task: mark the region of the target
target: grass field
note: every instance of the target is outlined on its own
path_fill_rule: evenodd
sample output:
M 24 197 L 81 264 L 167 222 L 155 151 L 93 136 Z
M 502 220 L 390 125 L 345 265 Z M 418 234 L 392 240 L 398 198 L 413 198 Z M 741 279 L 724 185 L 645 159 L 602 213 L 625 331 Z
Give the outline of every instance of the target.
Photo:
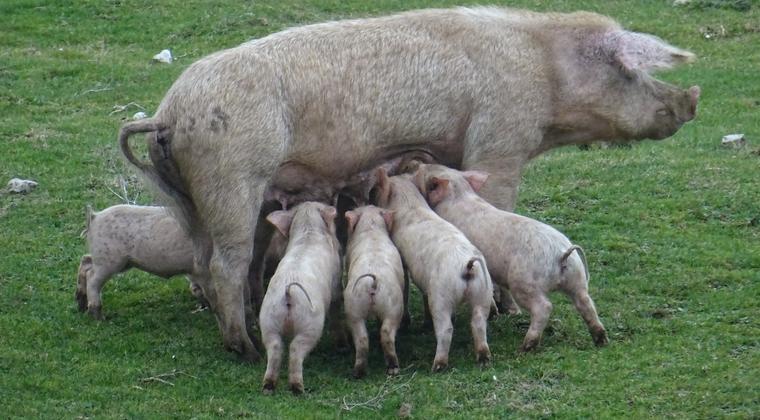
M 380 349 L 371 351 L 369 377 L 360 381 L 349 379 L 354 355 L 334 353 L 329 338 L 321 342 L 305 364 L 306 395 L 296 398 L 284 389 L 269 398 L 260 393 L 264 365 L 244 365 L 223 350 L 216 322 L 208 311 L 194 313 L 195 304 L 182 277 L 166 281 L 133 271 L 106 284 L 103 323 L 76 312 L 74 297 L 78 261 L 86 248 L 81 233 L 86 203 L 100 209 L 120 202 L 122 177 L 130 197 L 147 204 L 152 196 L 123 161 L 116 145 L 118 127 L 140 109 L 134 104 L 121 111 L 116 106 L 137 103 L 150 115 L 181 70 L 205 54 L 295 25 L 341 18 L 379 15 L 407 9 L 470 3 L 466 1 L 261 1 L 5 0 L 0 3 L 0 182 L 16 177 L 36 180 L 40 186 L 28 195 L 0 193 L 0 417 L 73 418 L 238 417 L 476 417 L 719 417 L 758 418 L 760 409 L 760 2 L 722 2 L 752 5 L 749 11 L 698 6 L 722 3 L 701 1 L 696 7 L 673 8 L 670 1 L 518 0 L 508 4 L 540 10 L 591 10 L 610 15 L 631 29 L 655 34 L 700 56 L 695 64 L 660 75 L 679 86 L 701 85 L 703 91 L 698 118 L 666 142 L 640 142 L 631 148 L 558 149 L 535 160 L 525 173 L 517 211 L 554 225 L 587 250 L 591 274 L 591 291 L 611 339 L 610 346 L 597 350 L 578 315 L 563 296 L 554 297 L 555 310 L 537 354 L 516 353 L 528 324 L 528 315 L 495 320 L 488 325 L 494 363 L 483 371 L 475 366 L 466 316 L 458 316 L 451 357 L 452 369 L 442 375 L 428 372 L 435 348 L 433 332 L 422 329 L 419 301 L 415 296 L 412 328 L 397 339 L 403 374 L 386 380 Z M 721 135 L 745 132 L 750 144 L 741 150 L 720 147 Z M 151 56 L 168 47 L 178 59 L 171 65 L 151 64 Z

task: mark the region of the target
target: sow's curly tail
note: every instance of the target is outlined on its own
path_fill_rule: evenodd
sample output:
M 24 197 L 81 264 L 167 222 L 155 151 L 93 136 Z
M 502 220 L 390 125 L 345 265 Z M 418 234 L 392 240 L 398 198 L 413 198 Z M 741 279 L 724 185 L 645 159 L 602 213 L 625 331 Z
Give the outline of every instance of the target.
M 195 207 L 179 175 L 179 170 L 171 155 L 170 143 L 172 135 L 170 126 L 157 118 L 152 117 L 126 123 L 122 127 L 119 134 L 119 142 L 121 150 L 128 161 L 136 167 L 151 181 L 176 202 L 189 225 L 195 214 Z M 156 133 L 150 138 L 148 143 L 152 164 L 145 163 L 136 158 L 129 144 L 129 138 L 136 133 Z

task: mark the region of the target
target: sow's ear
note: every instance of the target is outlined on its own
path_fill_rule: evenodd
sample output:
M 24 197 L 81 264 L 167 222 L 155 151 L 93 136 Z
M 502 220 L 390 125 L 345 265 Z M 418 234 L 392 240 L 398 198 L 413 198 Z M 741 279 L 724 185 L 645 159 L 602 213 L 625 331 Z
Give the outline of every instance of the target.
M 648 73 L 657 70 L 671 68 L 679 64 L 693 62 L 696 58 L 693 53 L 675 47 L 652 35 L 621 30 L 607 32 L 602 39 L 602 48 L 612 55 L 624 70 L 631 71 L 640 70 Z
M 427 184 L 427 193 L 428 201 L 431 207 L 436 205 L 442 201 L 449 193 L 449 181 L 450 180 L 436 177 L 432 177 Z
M 490 174 L 480 171 L 472 171 L 466 171 L 462 173 L 462 174 L 475 192 L 479 191 L 485 183 Z
M 347 220 L 349 233 L 353 233 L 355 229 L 355 227 L 358 222 L 360 215 L 360 214 L 354 211 L 346 211 L 345 214 L 345 219 Z
M 266 217 L 267 221 L 268 221 L 277 228 L 277 229 L 284 237 L 289 238 L 289 231 L 290 227 L 293 217 L 292 211 L 279 210 L 271 213 Z

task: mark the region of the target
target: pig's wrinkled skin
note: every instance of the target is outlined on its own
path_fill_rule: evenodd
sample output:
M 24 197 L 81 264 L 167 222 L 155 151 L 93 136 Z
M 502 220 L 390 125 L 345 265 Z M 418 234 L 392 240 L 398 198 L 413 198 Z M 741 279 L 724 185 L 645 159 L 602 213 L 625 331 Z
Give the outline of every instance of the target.
M 388 375 L 396 375 L 400 372 L 395 343 L 396 333 L 400 326 L 404 312 L 404 272 L 400 254 L 388 235 L 393 223 L 393 213 L 374 206 L 364 206 L 345 213 L 349 228 L 349 237 L 346 258 L 348 270 L 348 281 L 343 292 L 345 309 L 348 325 L 352 333 L 355 350 L 355 364 L 353 372 L 354 377 L 361 378 L 366 374 L 367 358 L 369 346 L 369 338 L 366 326 L 366 320 L 373 315 L 381 323 L 380 339 L 386 362 Z
M 255 251 L 253 238 L 266 189 L 279 168 L 293 164 L 337 186 L 359 173 L 410 152 L 426 153 L 445 166 L 490 172 L 492 179 L 480 194 L 498 208 L 512 210 L 522 169 L 530 159 L 554 147 L 604 140 L 662 139 L 671 135 L 695 116 L 699 87 L 682 90 L 652 78 L 648 73 L 693 60 L 694 56 L 651 36 L 627 31 L 611 19 L 593 13 L 547 14 L 488 7 L 412 11 L 386 17 L 332 22 L 288 29 L 208 56 L 192 64 L 170 88 L 154 117 L 124 124 L 118 138 L 125 156 L 174 200 L 193 232 L 197 265 L 213 277 L 209 300 L 218 301 L 217 317 L 226 347 L 253 361 L 258 356 L 245 329 L 252 313 L 248 303 L 247 271 Z M 128 144 L 129 135 L 147 131 L 151 165 L 137 161 Z M 281 179 L 281 184 L 308 183 L 306 179 Z
M 303 361 L 321 337 L 328 308 L 333 326 L 340 310 L 341 292 L 341 264 L 338 241 L 335 236 L 335 208 L 320 203 L 306 202 L 288 211 L 277 211 L 266 217 L 289 241 L 284 255 L 271 279 L 261 307 L 259 323 L 267 356 L 267 365 L 263 387 L 265 393 L 272 393 L 276 387 L 282 357 L 284 336 L 292 337 L 289 349 L 289 383 L 291 391 L 297 395 L 303 392 Z
M 487 319 L 493 297 L 493 287 L 483 255 L 458 229 L 434 213 L 429 207 L 408 174 L 388 178 L 382 170 L 378 176 L 377 197 L 378 205 L 394 212 L 394 221 L 391 232 L 391 238 L 398 249 L 413 280 L 423 294 L 432 319 L 437 341 L 437 347 L 432 369 L 435 373 L 448 367 L 448 354 L 453 332 L 452 316 L 458 304 L 466 300 L 471 309 L 471 329 L 477 361 L 481 364 L 490 362 L 491 355 L 487 342 Z
M 193 270 L 193 245 L 191 239 L 176 218 L 165 207 L 126 205 L 116 205 L 95 213 L 88 205 L 86 234 L 89 253 L 82 257 L 78 271 L 76 298 L 80 311 L 86 311 L 96 319 L 102 319 L 101 291 L 105 283 L 113 276 L 131 268 L 135 268 L 165 278 L 187 273 L 192 294 L 203 303 L 204 299 L 201 285 L 206 280 L 198 277 Z
M 521 348 L 524 352 L 536 348 L 551 314 L 552 307 L 548 294 L 558 289 L 569 297 L 586 323 L 596 345 L 601 346 L 608 343 L 606 331 L 599 319 L 593 301 L 588 293 L 588 272 L 582 249 L 572 244 L 567 237 L 554 228 L 538 221 L 496 208 L 477 195 L 476 191 L 486 184 L 487 174 L 479 171 L 462 172 L 439 165 L 419 165 L 414 177 L 415 183 L 437 214 L 458 228 L 484 253 L 492 279 L 495 283 L 508 287 L 519 306 L 530 312 L 531 322 Z

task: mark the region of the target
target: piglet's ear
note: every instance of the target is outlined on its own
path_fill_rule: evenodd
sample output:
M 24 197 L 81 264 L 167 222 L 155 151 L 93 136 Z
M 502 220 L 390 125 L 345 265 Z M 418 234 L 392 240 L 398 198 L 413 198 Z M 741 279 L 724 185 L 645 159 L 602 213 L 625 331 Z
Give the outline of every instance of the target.
M 485 183 L 490 174 L 480 171 L 466 171 L 462 173 L 462 174 L 475 192 L 479 191 Z
M 431 207 L 436 205 L 440 203 L 450 192 L 449 187 L 450 180 L 436 177 L 432 177 L 427 184 L 428 197 L 428 201 Z
M 320 208 L 320 213 L 325 223 L 329 226 L 333 223 L 334 223 L 337 212 L 336 208 L 331 206 L 327 206 L 321 209 Z
M 390 195 L 391 191 L 390 182 L 387 172 L 384 168 L 378 168 L 376 175 L 377 183 L 376 181 L 377 194 L 376 196 L 377 204 L 381 206 L 386 206 L 390 199 Z
M 358 222 L 360 216 L 358 212 L 352 211 L 346 211 L 345 216 L 345 218 L 348 224 L 348 227 L 349 233 L 353 233 L 355 229 L 355 227 Z
M 289 237 L 289 231 L 291 223 L 293 218 L 293 214 L 291 211 L 279 210 L 280 211 L 275 211 L 269 214 L 266 218 L 271 224 L 275 226 L 282 235 L 287 238 Z
M 652 35 L 620 30 L 608 32 L 602 39 L 604 49 L 608 50 L 623 69 L 629 71 L 640 70 L 648 73 L 657 70 L 671 68 L 679 64 L 693 62 L 696 58 L 693 53 L 675 47 Z
M 412 178 L 412 183 L 414 184 L 424 197 L 427 197 L 427 191 L 425 179 L 425 171 L 421 168 L 417 168 L 417 170 L 413 173 Z
M 381 212 L 381 216 L 382 216 L 384 220 L 388 230 L 388 232 L 391 232 L 393 227 L 394 215 L 394 211 L 388 210 L 382 210 Z

